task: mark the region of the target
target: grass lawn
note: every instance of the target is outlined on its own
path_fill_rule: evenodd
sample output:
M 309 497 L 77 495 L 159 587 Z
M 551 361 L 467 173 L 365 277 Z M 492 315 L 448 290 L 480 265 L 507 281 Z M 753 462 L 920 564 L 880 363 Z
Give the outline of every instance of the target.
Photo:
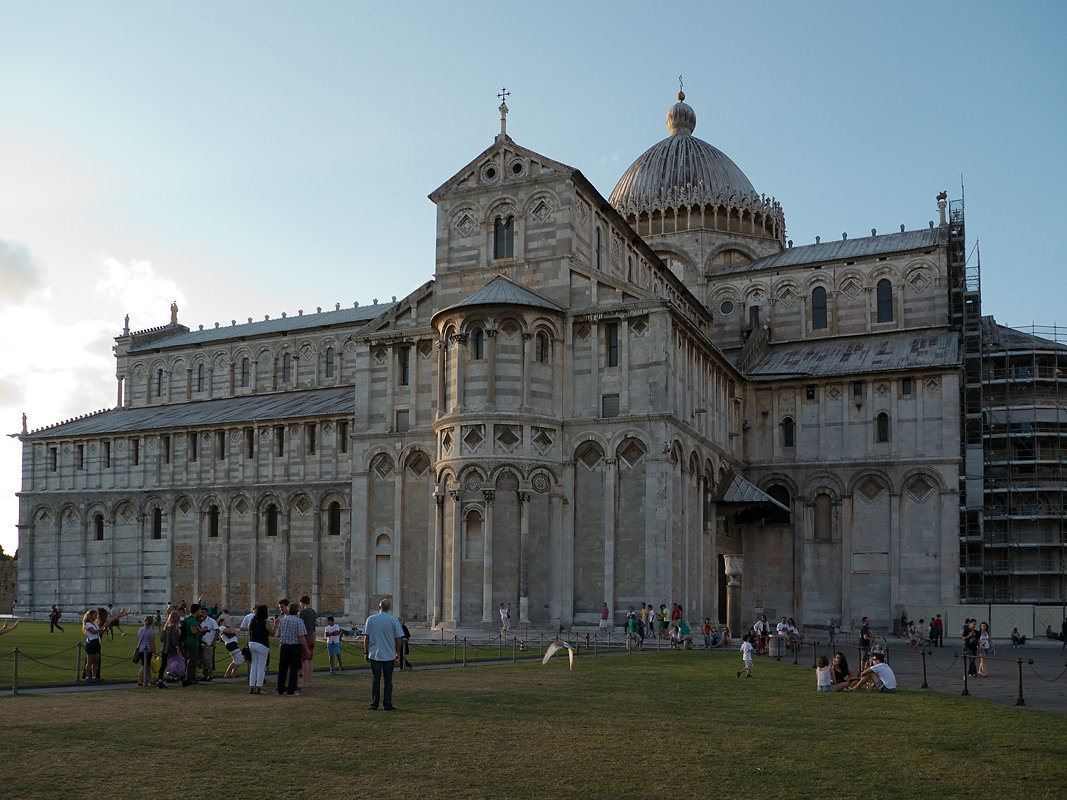
M 874 693 L 819 694 L 811 670 L 759 660 L 753 680 L 735 678 L 740 659 L 733 653 L 686 651 L 578 659 L 572 673 L 561 656 L 545 667 L 535 661 L 397 673 L 396 712 L 368 711 L 369 678 L 366 674 L 318 675 L 303 697 L 249 696 L 245 684 L 216 682 L 192 687 L 10 697 L 0 700 L 0 734 L 5 744 L 3 797 L 105 797 L 262 798 L 312 795 L 417 798 L 583 797 L 902 798 L 1006 797 L 1061 798 L 1067 785 L 1067 719 L 1058 715 L 982 702 L 970 698 L 904 689 L 891 696 Z

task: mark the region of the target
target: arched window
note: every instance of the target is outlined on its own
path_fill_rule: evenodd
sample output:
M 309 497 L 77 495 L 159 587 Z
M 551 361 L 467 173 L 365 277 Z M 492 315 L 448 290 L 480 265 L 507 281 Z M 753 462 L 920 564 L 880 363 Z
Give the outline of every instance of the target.
M 595 267 L 598 271 L 602 269 L 601 251 L 601 233 L 600 228 L 597 228 L 595 232 Z
M 203 364 L 199 364 L 197 371 L 197 375 L 196 392 L 203 392 L 204 388 L 204 368 Z
M 266 509 L 266 535 L 272 537 L 278 535 L 278 510 L 277 506 L 273 504 L 269 504 Z
M 283 383 L 289 383 L 292 378 L 292 357 L 290 353 L 285 353 L 283 357 L 282 368 L 282 379 Z
M 98 541 L 103 541 L 104 537 L 104 515 L 97 513 L 94 518 L 94 523 L 95 539 Z
M 471 333 L 470 341 L 471 345 L 470 354 L 471 359 L 475 360 L 479 360 L 483 359 L 484 353 L 484 331 L 480 328 L 476 328 Z
M 543 363 L 548 360 L 549 346 L 548 336 L 543 332 L 541 332 L 536 335 L 535 356 L 536 361 Z
M 219 534 L 219 509 L 217 505 L 213 505 L 209 507 L 208 518 L 208 534 L 209 538 L 218 538 Z
M 242 359 L 241 366 L 241 375 L 240 384 L 242 388 L 248 388 L 250 385 L 250 359 L 246 357 Z
M 881 323 L 893 321 L 893 308 L 892 285 L 888 279 L 882 279 L 877 284 L 876 290 L 877 302 L 877 322 Z
M 163 394 L 162 390 L 163 388 L 163 376 L 164 372 L 162 369 L 158 369 L 156 377 L 156 391 L 155 393 L 157 398 L 162 398 Z
M 514 218 L 509 216 L 506 220 L 498 216 L 494 222 L 494 259 L 510 258 L 514 257 Z
M 328 506 L 328 535 L 335 536 L 339 536 L 341 527 L 341 511 L 340 504 L 335 501 Z
M 825 288 L 821 287 L 816 287 L 812 292 L 812 330 L 827 329 L 827 297 Z
M 627 262 L 627 280 L 631 282 L 633 281 L 633 261 L 632 257 L 628 257 Z
M 158 508 L 153 509 L 152 528 L 152 539 L 159 540 L 162 538 L 162 511 Z
M 782 504 L 787 509 L 791 509 L 791 499 L 789 491 L 786 486 L 779 484 L 775 484 L 767 489 L 767 494 L 772 498 Z M 775 507 L 773 511 L 766 516 L 766 524 L 791 524 L 791 511 L 786 510 Z
M 782 422 L 782 446 L 790 448 L 795 447 L 795 424 L 793 418 L 789 417 L 785 417 Z
M 880 412 L 876 417 L 876 437 L 875 441 L 879 443 L 887 443 L 890 439 L 890 422 L 889 415 L 885 412 Z
M 325 378 L 334 378 L 334 366 L 335 352 L 333 347 L 327 347 L 325 354 Z

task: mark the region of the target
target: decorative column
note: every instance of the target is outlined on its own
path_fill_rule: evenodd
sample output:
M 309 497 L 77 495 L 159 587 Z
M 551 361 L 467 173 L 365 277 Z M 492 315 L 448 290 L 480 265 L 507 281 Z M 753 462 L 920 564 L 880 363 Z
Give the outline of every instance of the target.
M 319 604 L 319 587 L 321 547 L 322 511 L 320 500 L 318 511 L 313 515 L 313 534 L 311 558 L 310 595 L 312 603 L 312 607 L 317 608 Z
M 530 381 L 529 381 L 531 350 L 531 342 L 533 338 L 533 334 L 529 333 L 522 333 L 522 346 L 520 366 L 520 384 L 521 388 L 520 405 L 519 412 L 523 411 L 529 406 L 530 400 Z
M 485 336 L 488 341 L 488 366 L 487 389 L 487 396 L 486 400 L 488 409 L 492 410 L 495 409 L 496 394 L 496 380 L 497 372 L 496 368 L 497 346 L 497 329 L 485 329 Z M 521 385 L 525 386 L 524 381 Z
M 483 489 L 482 492 L 485 503 L 485 513 L 483 531 L 483 587 L 482 620 L 483 624 L 491 624 L 493 617 L 493 556 L 492 551 L 495 489 Z
M 733 636 L 739 638 L 742 634 L 742 621 L 743 617 L 742 600 L 742 585 L 740 580 L 743 567 L 743 555 L 724 555 L 725 571 L 728 579 L 727 592 L 727 623 Z
M 446 379 L 447 351 L 446 344 L 442 339 L 436 342 L 437 354 L 437 370 L 436 391 L 436 416 L 440 416 L 449 410 L 445 402 L 445 398 L 447 393 L 446 386 Z
M 231 505 L 228 501 L 221 511 L 223 515 L 222 520 L 222 570 L 221 605 L 228 608 L 230 604 L 229 592 L 230 580 L 230 546 L 231 524 Z
M 411 616 L 404 608 L 402 602 L 402 576 L 403 530 L 404 488 L 405 472 L 400 453 L 398 453 L 394 474 L 394 499 L 393 540 L 392 553 L 390 561 L 392 570 L 392 600 L 394 614 L 401 616 Z
M 605 466 L 604 517 L 604 569 L 603 573 L 604 583 L 604 600 L 607 604 L 613 620 L 614 616 L 614 579 L 616 520 L 616 507 L 615 496 L 617 489 L 617 457 L 608 457 L 604 459 Z
M 279 534 L 282 538 L 281 556 L 282 560 L 279 572 L 279 582 L 276 591 L 284 596 L 288 592 L 289 578 L 289 571 L 291 554 L 290 550 L 291 544 L 290 529 L 291 509 L 287 504 L 280 512 L 281 517 Z
M 467 340 L 467 335 L 456 334 L 452 337 L 452 341 L 456 345 L 454 357 L 455 369 L 454 367 L 455 396 L 452 410 L 461 412 L 464 401 L 464 360 L 466 356 L 465 347 Z
M 433 497 L 435 511 L 434 516 L 432 567 L 430 578 L 430 619 L 431 627 L 435 628 L 441 622 L 442 579 L 443 557 L 443 529 L 445 494 L 435 490 Z
M 520 516 L 520 563 L 519 620 L 521 624 L 528 623 L 529 619 L 529 503 L 531 499 L 530 493 L 519 491 L 518 495 Z
M 452 556 L 451 563 L 451 603 L 449 623 L 453 628 L 457 626 L 460 616 L 458 612 L 461 600 L 461 573 L 462 521 L 461 514 L 463 489 L 459 487 L 449 491 L 453 504 Z

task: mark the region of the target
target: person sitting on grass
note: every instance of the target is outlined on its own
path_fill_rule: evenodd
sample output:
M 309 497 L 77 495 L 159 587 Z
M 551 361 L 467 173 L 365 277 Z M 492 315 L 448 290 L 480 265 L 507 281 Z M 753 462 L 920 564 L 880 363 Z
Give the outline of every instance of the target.
M 859 679 L 850 686 L 846 691 L 855 691 L 867 684 L 877 688 L 879 692 L 888 693 L 894 693 L 897 683 L 895 675 L 889 665 L 885 663 L 883 654 L 878 652 L 871 652 L 871 665 L 860 673 Z
M 845 657 L 842 653 L 838 652 L 834 655 L 831 665 L 831 684 L 834 691 L 839 691 L 847 689 L 852 679 L 848 663 Z

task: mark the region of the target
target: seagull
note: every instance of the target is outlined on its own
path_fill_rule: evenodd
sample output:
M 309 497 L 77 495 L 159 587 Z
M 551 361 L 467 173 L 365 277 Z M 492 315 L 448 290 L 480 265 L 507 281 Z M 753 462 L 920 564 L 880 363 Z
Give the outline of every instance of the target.
M 554 656 L 561 647 L 565 647 L 568 650 L 569 664 L 570 669 L 573 670 L 575 650 L 573 646 L 565 641 L 558 639 L 552 642 L 546 650 L 542 663 L 547 664 L 550 659 Z

